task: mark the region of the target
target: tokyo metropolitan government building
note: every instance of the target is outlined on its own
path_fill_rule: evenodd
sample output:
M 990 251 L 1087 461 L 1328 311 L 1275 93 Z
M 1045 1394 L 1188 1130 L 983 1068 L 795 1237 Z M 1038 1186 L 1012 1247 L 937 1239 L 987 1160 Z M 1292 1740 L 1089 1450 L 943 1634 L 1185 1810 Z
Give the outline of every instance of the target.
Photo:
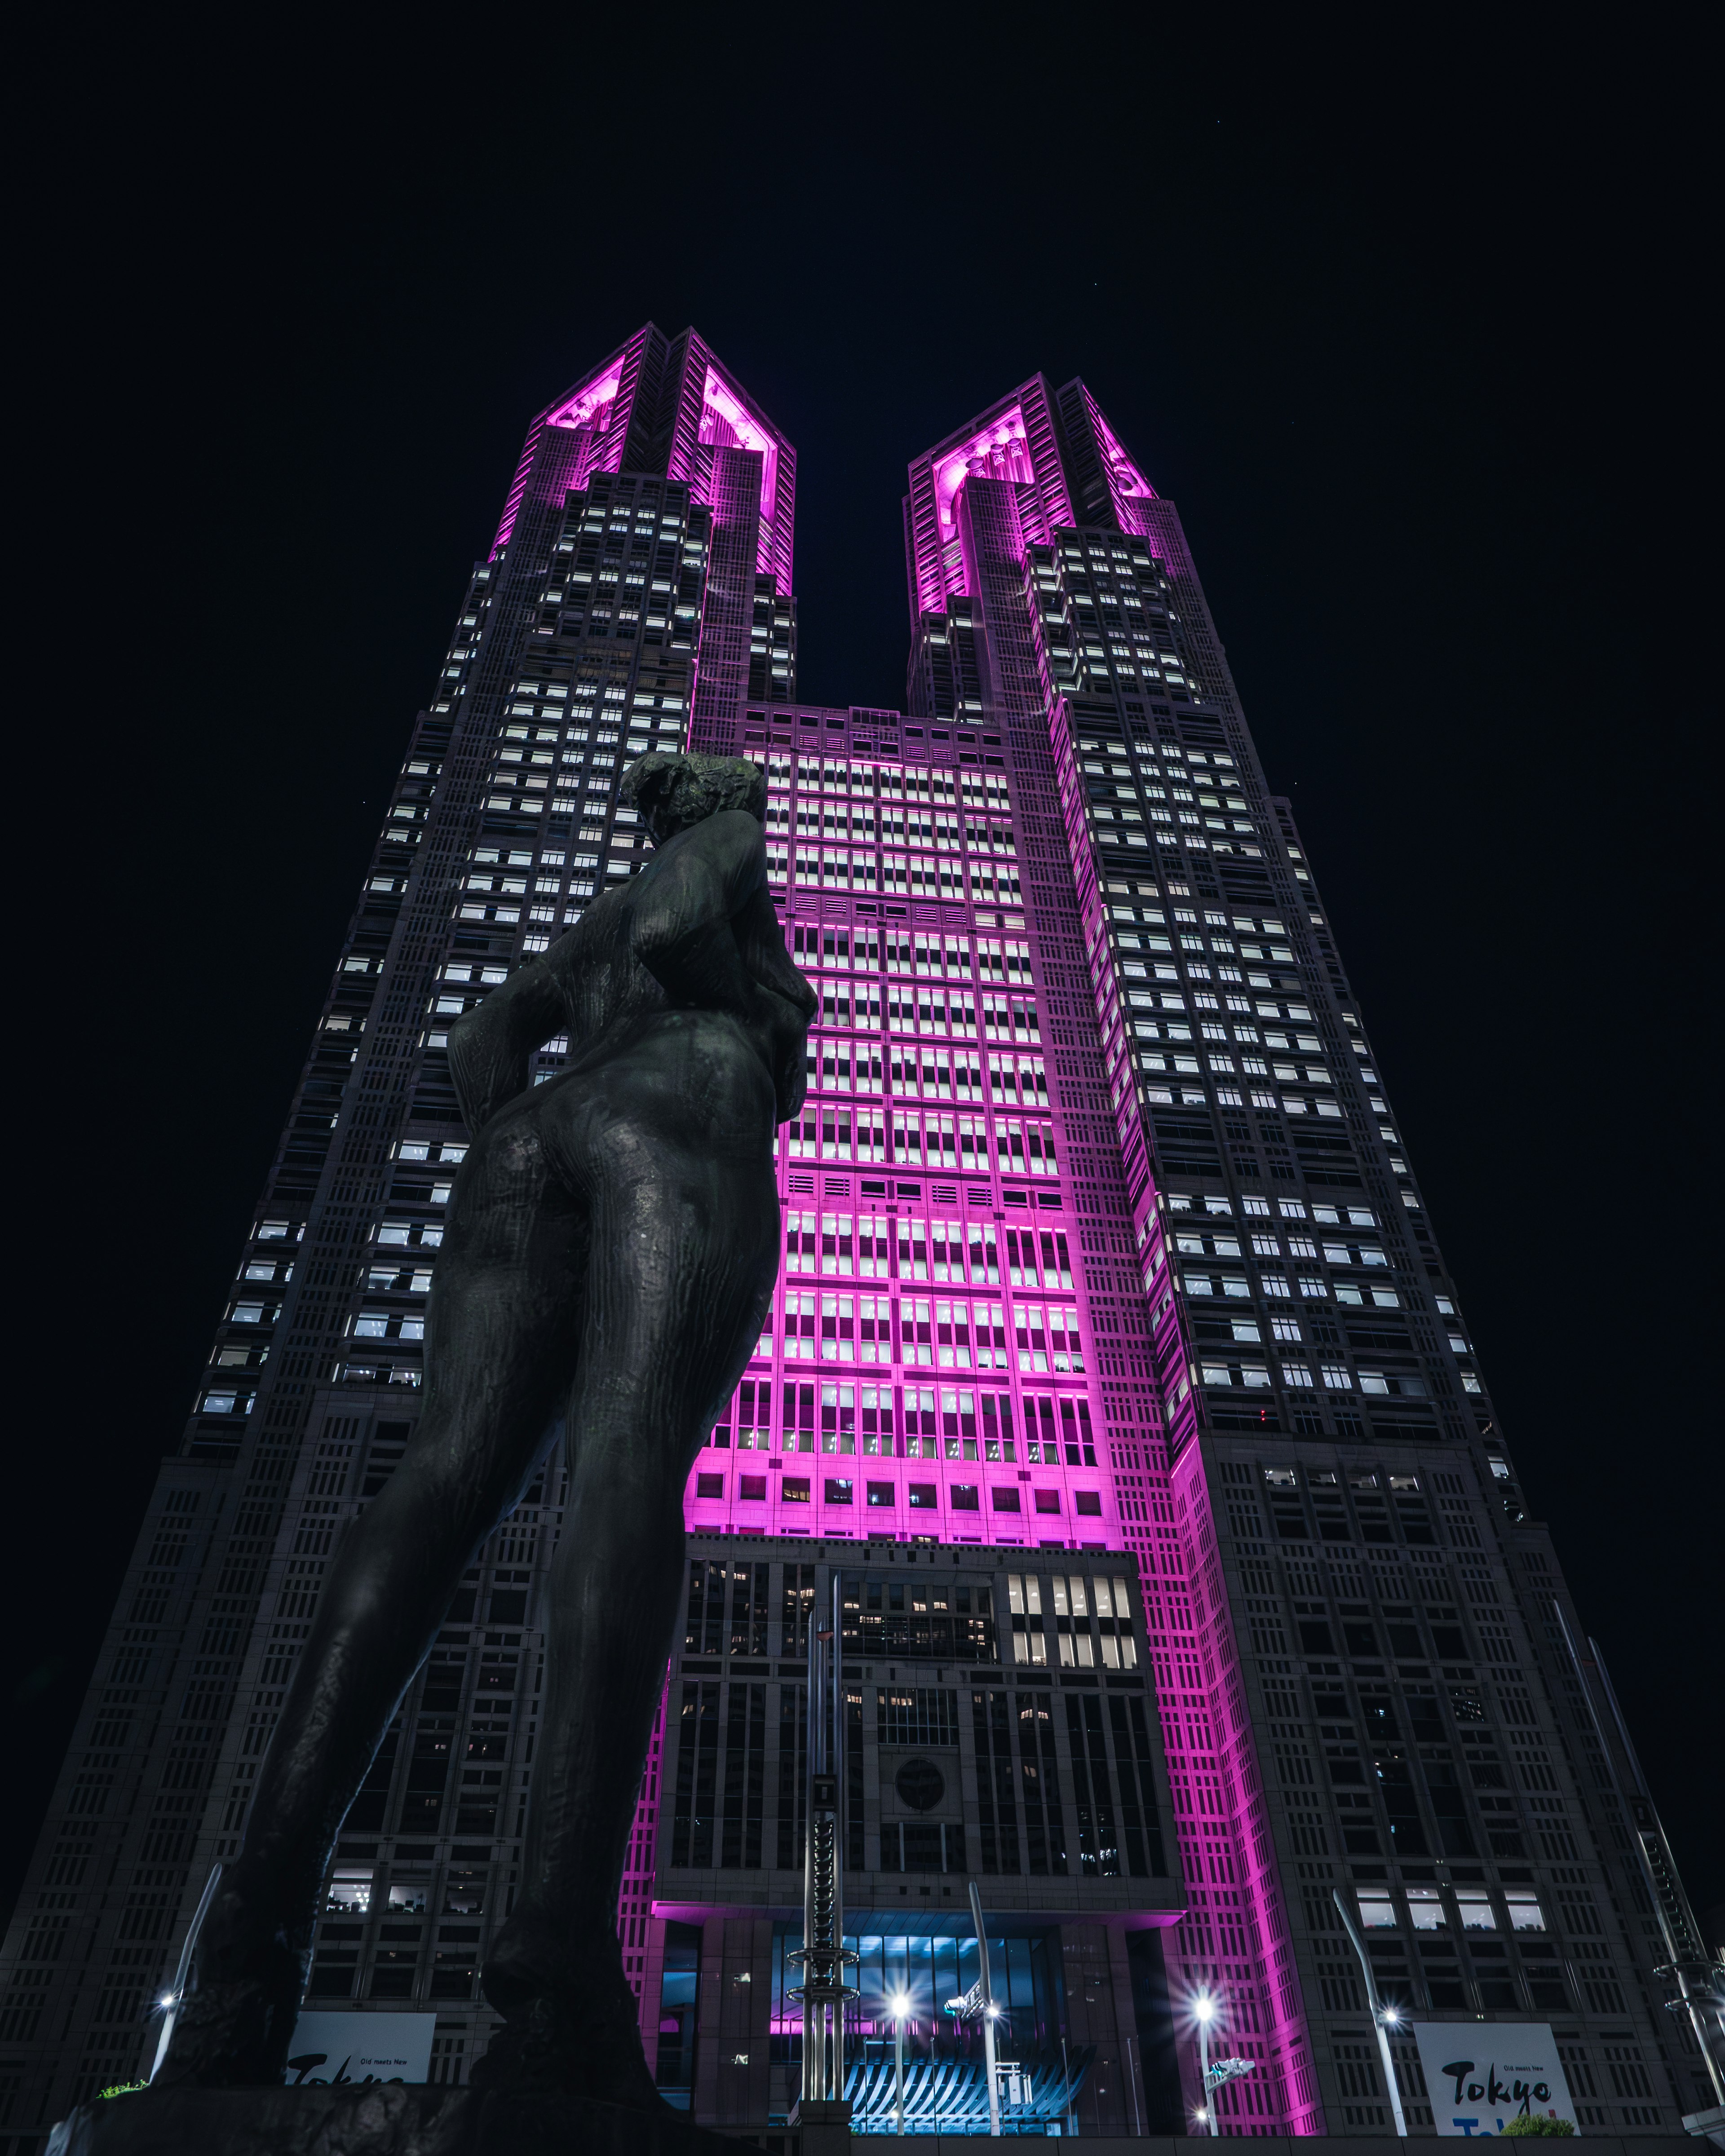
M 669 2099 L 718 2125 L 782 2123 L 797 2092 L 807 1625 L 840 1593 L 856 2127 L 876 2126 L 891 1992 L 907 1995 L 922 2130 L 988 2130 L 973 2030 L 947 2010 L 977 1974 L 967 1887 L 978 1883 L 1021 2080 L 1019 2131 L 1185 2133 L 1203 2100 L 1191 2001 L 1214 1999 L 1222 2048 L 1254 2067 L 1215 2097 L 1228 2134 L 1382 2134 L 1392 2116 L 1362 1969 L 1337 1904 L 1359 1926 L 1380 1995 L 1417 2019 L 1549 2023 L 1584 2131 L 1667 2133 L 1713 2098 L 1661 1964 L 1702 1950 L 1615 1700 L 1518 1475 L 1288 802 L 1270 793 L 1180 526 L 1082 384 L 1027 380 L 911 462 L 903 514 L 911 645 L 904 711 L 799 702 L 793 570 L 796 450 L 700 337 L 646 326 L 537 417 L 427 708 L 419 713 L 181 1445 L 162 1465 L 0 1968 L 0 2156 L 33 2156 L 72 2103 L 148 2069 L 157 2010 L 211 1866 L 235 1854 L 254 1778 L 338 1539 L 413 1441 L 426 1301 L 463 1129 L 445 1054 L 449 1024 L 646 858 L 619 774 L 649 747 L 747 755 L 767 768 L 769 870 L 792 955 L 819 992 L 805 1107 L 778 1138 L 784 1251 L 768 1331 L 690 1479 L 685 1597 L 617 1918 L 650 2061 Z M 461 2082 L 495 2025 L 478 1974 L 515 1887 L 542 1657 L 538 1606 L 567 1490 L 560 1440 L 518 1509 L 482 1548 L 344 1826 L 306 2006 L 434 2015 L 432 2078 Z M 1391 2047 L 1410 2132 L 1435 2130 L 1414 2047 Z

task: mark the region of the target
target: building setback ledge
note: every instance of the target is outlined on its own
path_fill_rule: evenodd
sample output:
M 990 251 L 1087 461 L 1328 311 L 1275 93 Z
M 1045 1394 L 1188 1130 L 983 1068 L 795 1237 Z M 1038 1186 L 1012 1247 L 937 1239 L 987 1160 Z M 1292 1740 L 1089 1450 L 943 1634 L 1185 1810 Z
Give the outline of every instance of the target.
M 1009 1899 L 1000 1892 L 1001 1881 L 992 1876 L 983 1881 L 988 1926 L 1096 1926 L 1129 1930 L 1177 1926 L 1187 1914 L 1187 1899 L 1176 1881 L 1164 1881 L 1169 1897 L 1161 1907 L 1122 1901 L 1100 1902 L 1076 1894 L 1049 1906 Z M 751 1900 L 740 1896 L 737 1875 L 727 1874 L 712 1885 L 710 1898 L 698 1898 L 698 1886 L 688 1899 L 655 1897 L 651 1914 L 661 1920 L 701 1925 L 711 1918 L 759 1917 L 800 1924 L 804 1912 L 801 1899 Z M 891 1900 L 883 1887 L 863 1885 L 864 1874 L 847 1873 L 846 1930 L 854 1934 L 924 1930 L 930 1913 L 921 1896 L 902 1902 L 897 1897 L 898 1874 L 866 1875 L 868 1879 L 894 1881 Z M 935 1874 L 933 1881 L 952 1888 L 952 1910 L 963 1936 L 972 1935 L 964 1878 L 943 1880 Z M 783 1874 L 777 1883 L 782 1887 L 790 1883 Z

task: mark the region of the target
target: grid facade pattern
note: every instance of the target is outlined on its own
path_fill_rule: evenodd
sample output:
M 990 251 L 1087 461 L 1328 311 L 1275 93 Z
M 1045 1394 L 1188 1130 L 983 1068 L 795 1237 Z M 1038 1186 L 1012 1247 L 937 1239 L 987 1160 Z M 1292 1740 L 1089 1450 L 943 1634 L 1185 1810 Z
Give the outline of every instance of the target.
M 1354 1897 L 1386 1989 L 1418 2012 L 1552 2020 L 1588 2127 L 1667 2131 L 1707 2094 L 1686 2028 L 1660 2012 L 1655 1895 L 1681 1936 L 1691 1918 L 1597 1668 L 1569 1658 L 1558 1614 L 1584 1638 L 1543 1529 L 1532 1522 L 1288 804 L 1268 793 L 1182 532 L 1082 386 L 1027 382 L 912 465 L 904 513 L 912 634 L 906 713 L 796 701 L 793 449 L 696 336 L 647 326 L 539 415 L 402 768 L 181 1446 L 162 1467 L 0 1965 L 0 2156 L 32 2156 L 70 2102 L 136 2073 L 208 1866 L 236 1852 L 251 1784 L 342 1527 L 382 1488 L 413 1435 L 425 1302 L 463 1132 L 445 1059 L 449 1024 L 644 857 L 617 778 L 649 746 L 737 751 L 767 765 L 772 870 L 793 954 L 820 991 L 805 1114 L 781 1134 L 784 1265 L 760 1350 L 690 1477 L 688 1520 L 747 1586 L 742 1650 L 728 1580 L 724 1654 L 786 1654 L 819 1568 L 930 1554 L 1042 1579 L 1133 1564 L 1137 1667 L 1150 1675 L 1177 1925 L 1160 1931 L 1173 2004 L 1201 1985 L 1225 1999 L 1229 2047 L 1260 2069 L 1220 2098 L 1226 2132 L 1376 2132 L 1389 2112 L 1332 1890 Z M 562 1448 L 479 1557 L 344 1828 L 316 1951 L 311 2002 L 436 2010 L 435 2076 L 460 2080 L 490 2033 L 476 1973 L 513 1888 L 542 1662 L 536 1598 L 564 1519 Z M 737 1853 L 783 1861 L 784 1697 L 736 1702 L 685 1667 L 651 1748 L 618 1918 L 652 2057 L 670 1995 L 662 1857 L 688 1702 L 720 1759 L 737 1737 Z M 1009 1875 L 1004 1806 L 1024 1756 L 996 1723 L 1037 1666 L 1029 1625 L 957 1717 L 976 1761 L 966 1852 Z M 1161 1997 L 1164 1973 L 1073 1929 L 1067 1979 Z M 1121 1673 L 1119 1635 L 1067 1631 L 1074 1676 Z M 680 2021 L 661 2074 L 698 2088 L 705 2053 Z M 884 1866 L 881 1820 L 865 1811 L 855 1866 Z M 1411 2052 L 1397 2064 L 1416 2130 L 1430 2113 Z M 925 1683 L 890 1709 L 930 1743 Z M 1039 1876 L 1028 1811 L 1010 1840 Z M 1066 1725 L 1046 1758 L 1077 1774 Z
M 1074 525 L 1009 544 L 1023 484 L 973 461 L 951 506 L 965 589 L 933 613 L 912 575 L 911 696 L 942 718 L 1004 715 L 1028 637 L 1070 862 L 1166 1415 L 1166 1451 L 1147 1473 L 1144 1595 L 1189 1902 L 1168 1956 L 1174 1994 L 1209 1987 L 1227 2000 L 1230 2046 L 1260 2068 L 1219 2098 L 1224 2132 L 1371 2132 L 1389 2123 L 1361 1988 L 1330 1897 L 1337 1887 L 1358 1903 L 1386 1992 L 1417 2013 L 1549 2017 L 1591 2094 L 1620 2049 L 1640 2101 L 1589 2106 L 1594 2127 L 1672 2131 L 1707 2087 L 1688 2027 L 1660 2014 L 1656 1894 L 1677 1938 L 1695 1934 L 1650 1805 L 1601 1697 L 1601 1674 L 1569 1661 L 1557 1612 L 1568 1599 L 1543 1532 L 1527 1518 L 1499 1421 L 1390 1110 L 1288 803 L 1269 795 L 1173 505 L 1156 498 L 1080 382 L 1056 398 Z M 1415 2127 L 1431 2120 L 1411 2046 L 1396 2064 Z M 906 529 L 939 457 L 913 464 Z M 990 574 L 1005 542 L 1014 572 Z
M 1040 964 L 1032 914 L 1059 885 L 1034 863 L 1006 753 L 903 732 L 893 756 L 859 752 L 855 715 L 798 707 L 737 715 L 731 730 L 697 732 L 699 744 L 760 754 L 768 772 L 768 853 L 793 956 L 820 991 L 803 1113 L 782 1132 L 778 1167 L 786 1247 L 772 1318 L 754 1362 L 691 1482 L 691 1525 L 774 1535 L 896 1533 L 961 1542 L 1118 1546 L 1112 1466 L 1158 1429 L 1145 1332 L 1128 1327 L 1137 1284 L 1117 1163 L 1074 1118 L 1081 1066 L 1065 1052 L 1089 1014 Z

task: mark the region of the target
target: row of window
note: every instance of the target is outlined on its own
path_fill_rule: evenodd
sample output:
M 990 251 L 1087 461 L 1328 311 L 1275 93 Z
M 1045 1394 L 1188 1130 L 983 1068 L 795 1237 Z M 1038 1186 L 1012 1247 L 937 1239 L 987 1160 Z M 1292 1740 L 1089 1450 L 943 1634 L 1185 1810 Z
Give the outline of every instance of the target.
M 1285 1362 L 1279 1366 L 1282 1385 L 1289 1389 L 1349 1393 L 1357 1388 L 1364 1394 L 1389 1398 L 1426 1399 L 1430 1392 L 1425 1380 L 1418 1373 L 1360 1368 L 1357 1373 L 1346 1364 L 1325 1362 L 1319 1365 L 1317 1376 L 1307 1364 Z M 1199 1381 L 1206 1388 L 1266 1389 L 1273 1384 L 1272 1373 L 1266 1364 L 1204 1360 L 1199 1367 Z M 1466 1385 L 1471 1393 L 1480 1390 L 1477 1381 Z
M 923 845 L 945 851 L 957 849 L 962 839 L 974 850 L 1010 853 L 1014 843 L 1009 821 L 988 821 L 975 814 L 932 814 L 887 808 L 847 807 L 803 798 L 793 815 L 788 794 L 776 792 L 768 798 L 764 826 L 769 839 L 796 834 L 801 850 L 798 859 L 806 862 L 815 857 L 807 850 L 819 845 Z
M 1010 1314 L 999 1304 L 826 1293 L 790 1288 L 783 1292 L 778 1334 L 764 1334 L 756 1353 L 770 1356 L 776 1344 L 786 1360 L 889 1364 L 956 1370 L 1017 1368 L 1028 1374 L 1085 1375 L 1086 1360 L 1075 1308 L 1020 1304 Z
M 1074 1284 L 1067 1231 L 1001 1226 L 993 1221 L 891 1214 L 815 1213 L 793 1207 L 785 1213 L 783 1274 L 788 1277 L 812 1273 L 901 1278 L 988 1286 L 1071 1287 Z M 955 1191 L 944 1194 L 947 1204 L 956 1197 Z
M 741 1450 L 814 1451 L 883 1457 L 1015 1461 L 1019 1441 L 1030 1466 L 1096 1466 L 1096 1460 L 1090 1403 L 1081 1393 L 1025 1394 L 1016 1412 L 1010 1394 L 953 1387 L 809 1382 L 788 1378 L 778 1388 L 765 1376 L 743 1379 L 733 1399 L 736 1446 Z M 711 1445 L 726 1450 L 732 1443 L 732 1415 L 728 1414 L 711 1431 Z
M 856 1030 L 942 1039 L 963 1036 L 961 1049 L 978 1032 L 978 1003 L 975 993 L 927 984 L 882 988 L 870 978 L 847 975 L 820 980 L 821 1012 L 814 1029 L 817 1043 L 831 1033 Z M 1024 1031 L 1024 1023 L 1013 1020 L 1010 1004 L 984 997 L 981 1004 L 981 1029 Z M 1009 1059 L 992 1057 L 985 1059 L 995 1079 L 1011 1076 L 1017 1066 Z M 846 1045 L 854 1054 L 866 1055 L 875 1045 L 860 1040 Z
M 803 971 L 839 969 L 870 973 L 882 970 L 928 979 L 938 978 L 991 980 L 1029 988 L 1033 985 L 1030 948 L 1028 943 L 962 933 L 927 934 L 859 922 L 792 922 L 788 936 L 793 962 Z
M 796 784 L 805 796 L 818 788 L 824 794 L 887 801 L 983 808 L 1005 818 L 1011 815 L 1011 798 L 1005 779 L 988 773 L 827 757 L 775 747 L 765 759 L 770 790 L 776 795 Z
M 850 891 L 872 898 L 896 898 L 927 903 L 971 904 L 985 908 L 1017 908 L 1024 903 L 1019 869 L 1006 861 L 956 860 L 949 851 L 926 855 L 865 854 L 801 846 L 793 858 L 788 843 L 769 838 L 765 850 L 770 882 L 805 891 Z M 1022 918 L 1014 917 L 1008 925 L 1022 927 Z
M 941 1507 L 942 1486 L 934 1483 L 865 1481 L 863 1496 L 859 1499 L 855 1478 L 848 1476 L 820 1477 L 821 1502 L 832 1507 L 860 1505 L 893 1512 L 902 1504 L 906 1510 L 934 1511 Z M 1060 1489 L 1045 1487 L 1024 1491 L 1012 1485 L 988 1485 L 988 1510 L 999 1515 L 1018 1515 L 1028 1510 L 1039 1516 L 1059 1517 L 1066 1507 Z M 802 1505 L 814 1502 L 814 1478 L 786 1472 L 777 1476 L 777 1496 L 783 1505 Z M 951 1481 L 944 1486 L 944 1502 L 953 1512 L 983 1511 L 983 1486 Z M 735 1501 L 743 1504 L 768 1502 L 771 1477 L 742 1473 L 732 1479 Z M 700 1501 L 721 1502 L 726 1497 L 726 1476 L 703 1471 L 696 1476 L 696 1497 Z M 1070 1508 L 1076 1516 L 1100 1518 L 1103 1513 L 1100 1491 L 1070 1492 Z
M 997 1117 L 991 1132 L 986 1119 L 896 1106 L 890 1116 L 885 1109 L 849 1101 L 829 1102 L 818 1097 L 808 1100 L 800 1115 L 791 1119 L 782 1142 L 784 1156 L 793 1160 L 819 1160 L 855 1165 L 893 1166 L 915 1173 L 988 1175 L 996 1169 L 1004 1175 L 1054 1178 L 1059 1174 L 1054 1126 Z
M 1538 1895 L 1532 1888 L 1505 1887 L 1501 1892 L 1504 1922 L 1500 1925 L 1499 1905 L 1491 1891 L 1483 1887 L 1427 1887 L 1406 1885 L 1400 1892 L 1406 1907 L 1406 1922 L 1414 1933 L 1436 1933 L 1451 1929 L 1477 1935 L 1496 1934 L 1502 1928 L 1516 1933 L 1542 1934 L 1548 1928 Z M 1404 1919 L 1389 1889 L 1357 1891 L 1361 1926 L 1368 1933 L 1398 1932 Z

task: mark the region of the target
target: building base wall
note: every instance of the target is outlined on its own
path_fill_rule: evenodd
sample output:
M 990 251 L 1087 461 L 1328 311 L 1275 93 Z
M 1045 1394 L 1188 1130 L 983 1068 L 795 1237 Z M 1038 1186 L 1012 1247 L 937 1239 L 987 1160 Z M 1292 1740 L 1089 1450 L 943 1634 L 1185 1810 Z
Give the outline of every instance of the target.
M 759 2148 L 773 2156 L 809 2156 L 806 2138 L 788 2126 L 737 2127 L 713 2131 L 576 2099 L 521 2099 L 434 2086 L 394 2086 L 275 2092 L 174 2090 L 80 2106 L 53 2133 L 44 2156 L 180 2156 L 188 2148 L 207 2156 L 562 2156 L 578 2148 L 584 2156 L 718 2156 L 740 2147 Z M 1406 2145 L 1389 2136 L 1255 2138 L 1255 2156 L 1325 2156 L 1332 2139 L 1350 2156 L 1395 2156 Z M 1200 2137 L 1081 2137 L 1089 2156 L 1175 2156 Z M 1674 2137 L 1589 2135 L 1589 2156 L 1662 2156 Z M 957 2156 L 975 2147 L 976 2135 L 886 2137 L 902 2156 Z M 881 2136 L 846 2137 L 859 2151 Z M 823 2135 L 843 2133 L 822 2123 Z
M 577 2148 L 585 2156 L 720 2156 L 736 2145 L 665 2112 L 661 2118 L 576 2097 L 527 2097 L 429 2085 L 385 2084 L 345 2087 L 245 2090 L 170 2089 L 80 2105 L 50 2135 L 45 2156 L 566 2156 Z
M 1407 2144 L 1389 2137 L 1278 2137 L 1245 2143 L 1257 2156 L 1324 2156 L 1332 2142 L 1348 2156 L 1398 2156 Z M 1203 2137 L 1085 2137 L 1076 2142 L 1086 2156 L 1188 2156 Z M 880 2144 L 895 2156 L 957 2156 L 977 2148 L 977 2136 L 909 2136 L 886 2138 Z M 1615 2137 L 1588 2134 L 1588 2156 L 1667 2156 L 1673 2136 Z M 785 2128 L 754 2129 L 755 2143 L 774 2156 L 803 2156 Z M 875 2137 L 853 2137 L 852 2147 L 860 2153 L 871 2146 Z M 745 2147 L 752 2144 L 740 2128 L 731 2132 Z M 1410 2136 L 1430 2142 L 1435 2135 Z

